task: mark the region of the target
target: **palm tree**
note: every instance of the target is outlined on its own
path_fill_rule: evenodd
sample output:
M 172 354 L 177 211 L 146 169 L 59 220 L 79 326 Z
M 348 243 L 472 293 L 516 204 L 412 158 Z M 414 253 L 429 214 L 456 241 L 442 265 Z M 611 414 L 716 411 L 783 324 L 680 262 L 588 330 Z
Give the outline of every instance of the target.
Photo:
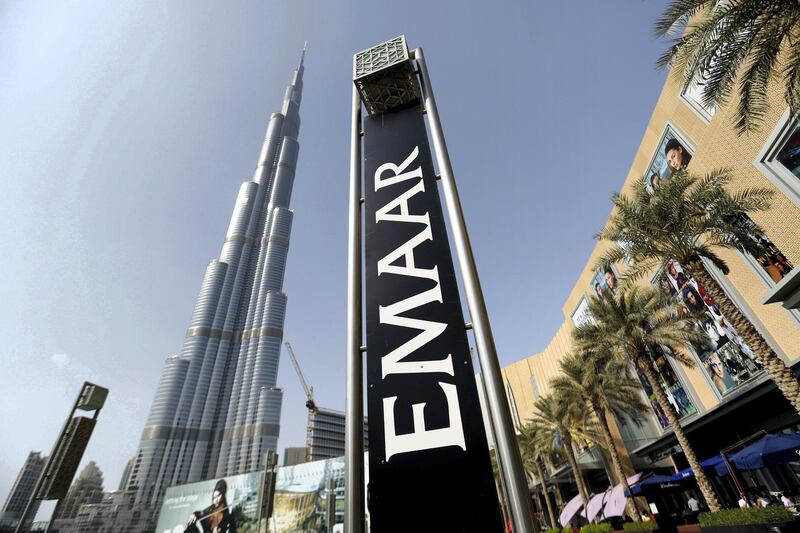
M 535 446 L 545 449 L 557 449 L 563 452 L 569 463 L 576 481 L 580 496 L 584 504 L 588 503 L 588 491 L 577 461 L 573 443 L 576 438 L 580 440 L 589 440 L 589 432 L 586 426 L 586 418 L 585 413 L 575 407 L 559 402 L 553 394 L 540 397 L 534 404 L 534 414 L 527 424 L 530 428 L 534 439 Z
M 618 193 L 611 197 L 615 207 L 607 227 L 596 236 L 613 244 L 597 263 L 604 266 L 621 261 L 632 265 L 621 278 L 623 283 L 634 281 L 670 259 L 678 261 L 703 287 L 719 307 L 727 320 L 757 355 L 772 379 L 796 410 L 800 413 L 800 383 L 752 324 L 743 314 L 707 270 L 702 260 L 707 259 L 725 275 L 729 272 L 728 264 L 717 254 L 722 249 L 736 249 L 759 256 L 763 245 L 757 237 L 764 232 L 746 215 L 768 209 L 772 191 L 761 188 L 749 188 L 732 195 L 724 187 L 732 181 L 730 171 L 719 170 L 700 178 L 684 172 L 677 172 L 650 194 L 642 183 L 636 183 L 631 198 Z
M 609 454 L 613 468 L 617 477 L 624 486 L 625 490 L 630 491 L 626 475 L 623 469 L 619 453 L 612 436 L 607 415 L 612 412 L 619 417 L 626 416 L 638 422 L 647 408 L 641 400 L 641 383 L 629 376 L 628 363 L 621 358 L 615 358 L 610 351 L 596 348 L 591 351 L 580 351 L 566 356 L 560 363 L 561 374 L 549 382 L 559 401 L 584 406 L 589 409 L 597 420 L 604 447 Z M 626 505 L 628 514 L 632 520 L 642 519 L 633 500 L 629 499 Z
M 800 110 L 800 47 L 797 40 L 800 35 L 800 4 L 795 0 L 741 0 L 735 1 L 703 0 L 673 0 L 656 22 L 655 34 L 662 37 L 673 33 L 683 24 L 688 24 L 682 36 L 673 39 L 670 47 L 657 61 L 658 67 L 672 66 L 674 75 L 681 77 L 685 88 L 700 75 L 704 80 L 703 94 L 704 104 L 711 105 L 726 102 L 738 84 L 739 96 L 735 125 L 740 133 L 756 129 L 768 110 L 767 87 L 772 79 L 780 80 L 784 87 L 784 98 L 795 116 Z
M 549 497 L 546 481 L 542 465 L 547 449 L 542 447 L 535 435 L 535 430 L 529 423 L 521 428 L 521 432 L 518 436 L 518 442 L 520 449 L 524 466 L 526 471 L 535 473 L 541 484 L 549 517 L 550 527 L 553 528 L 557 527 L 555 513 Z
M 592 297 L 588 301 L 588 310 L 594 320 L 578 327 L 572 332 L 576 348 L 584 351 L 607 350 L 622 360 L 631 360 L 642 372 L 651 386 L 657 401 L 666 415 L 674 433 L 696 477 L 697 482 L 711 511 L 719 511 L 720 505 L 679 422 L 678 415 L 660 384 L 653 361 L 649 354 L 664 347 L 670 351 L 670 355 L 687 366 L 694 366 L 693 360 L 686 350 L 703 336 L 693 327 L 690 317 L 678 315 L 675 303 L 652 289 L 634 287 L 627 290 L 619 290 L 614 295 L 608 290 L 603 298 Z

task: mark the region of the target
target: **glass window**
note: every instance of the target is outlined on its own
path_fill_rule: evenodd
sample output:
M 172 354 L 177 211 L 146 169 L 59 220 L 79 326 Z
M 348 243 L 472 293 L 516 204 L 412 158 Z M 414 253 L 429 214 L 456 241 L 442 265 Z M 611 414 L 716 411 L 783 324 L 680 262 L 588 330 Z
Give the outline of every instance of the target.
M 571 318 L 574 326 L 577 327 L 592 322 L 592 318 L 588 310 L 588 301 L 586 297 L 582 296 L 580 301 L 574 312 L 572 313 Z
M 668 357 L 662 354 L 649 354 L 657 373 L 659 384 L 676 410 L 680 419 L 693 414 L 697 411 L 679 378 L 674 370 Z M 606 292 L 614 293 L 618 286 L 618 271 L 612 265 L 611 267 L 597 270 L 591 280 L 590 285 L 593 291 L 598 297 L 602 297 Z M 651 385 L 639 369 L 635 368 L 635 372 L 641 382 L 645 395 L 650 403 L 655 416 L 663 428 L 669 427 L 669 421 L 657 401 Z M 585 313 L 587 323 L 593 319 L 586 308 Z M 576 323 L 576 316 L 581 307 L 580 303 L 578 309 L 573 314 L 573 323 Z M 667 146 L 667 142 L 662 142 L 663 146 Z M 688 159 L 692 158 L 687 151 Z M 581 303 L 586 302 L 584 297 Z
M 796 204 L 800 207 L 800 121 L 793 120 L 788 110 L 787 110 L 769 137 L 754 163 L 756 167 L 770 179 L 776 187 L 780 190 Z
M 703 101 L 703 93 L 707 80 L 705 73 L 698 73 L 692 81 L 681 94 L 682 99 L 707 122 L 711 120 L 716 110 L 716 105 L 705 105 Z
M 651 163 L 643 178 L 648 189 L 651 193 L 658 187 L 661 181 L 668 179 L 672 172 L 679 170 L 685 170 L 688 166 L 692 158 L 692 151 L 672 127 L 668 125 Z
M 722 314 L 714 301 L 699 282 L 686 275 L 681 265 L 676 261 L 670 260 L 666 264 L 657 282 L 663 292 L 679 301 L 679 313 L 693 317 L 693 322 L 698 331 L 705 333 L 705 341 L 694 344 L 694 350 L 709 380 L 721 396 L 729 393 L 755 376 L 761 369 L 761 365 L 750 348 Z
M 537 401 L 541 396 L 540 391 L 538 385 L 538 384 L 534 375 L 531 375 L 530 381 L 532 389 L 534 394 L 534 397 Z
M 746 214 L 741 217 L 747 222 L 753 225 L 752 236 L 755 240 L 759 241 L 764 251 L 758 256 L 750 256 L 764 274 L 765 280 L 768 280 L 768 285 L 771 286 L 780 282 L 793 269 L 793 265 L 769 238 L 764 234 L 757 230 L 752 220 Z

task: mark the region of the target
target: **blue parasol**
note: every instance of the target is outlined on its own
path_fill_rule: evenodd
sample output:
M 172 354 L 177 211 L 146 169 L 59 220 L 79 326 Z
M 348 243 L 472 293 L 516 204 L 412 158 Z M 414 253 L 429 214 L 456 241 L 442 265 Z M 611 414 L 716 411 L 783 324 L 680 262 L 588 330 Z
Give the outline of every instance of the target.
M 750 470 L 763 468 L 767 463 L 774 464 L 781 464 L 791 462 L 800 461 L 800 432 L 790 434 L 768 434 L 754 443 L 731 455 L 730 460 L 739 470 Z

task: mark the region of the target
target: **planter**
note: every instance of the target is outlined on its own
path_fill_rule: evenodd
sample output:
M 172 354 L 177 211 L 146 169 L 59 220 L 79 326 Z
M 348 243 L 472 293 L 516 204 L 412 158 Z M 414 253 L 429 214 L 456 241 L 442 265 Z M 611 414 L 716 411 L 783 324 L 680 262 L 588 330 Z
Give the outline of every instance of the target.
M 770 533 L 774 532 L 776 527 L 783 533 L 795 532 L 798 531 L 797 524 L 793 523 L 780 522 L 782 523 L 757 524 L 739 525 L 711 526 L 705 526 L 701 528 L 702 533 Z

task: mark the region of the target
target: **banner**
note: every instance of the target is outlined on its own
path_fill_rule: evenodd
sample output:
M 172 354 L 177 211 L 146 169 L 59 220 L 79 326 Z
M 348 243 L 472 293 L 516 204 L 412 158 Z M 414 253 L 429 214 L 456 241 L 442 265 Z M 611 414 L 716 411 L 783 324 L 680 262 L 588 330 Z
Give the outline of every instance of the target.
M 254 472 L 171 487 L 167 489 L 158 519 L 155 533 L 195 533 L 215 531 L 219 533 L 249 533 L 257 531 L 258 508 L 264 472 Z
M 420 531 L 500 532 L 502 524 L 454 270 L 420 104 L 402 110 L 364 118 L 367 370 L 370 455 L 368 498 L 373 533 Z
M 278 468 L 275 491 L 274 512 L 268 524 L 268 533 L 324 533 L 328 532 L 327 519 L 332 516 L 335 524 L 343 522 L 344 497 L 344 457 L 334 458 Z M 329 479 L 334 481 L 334 509 L 329 509 L 328 505 L 331 499 L 326 486 Z

